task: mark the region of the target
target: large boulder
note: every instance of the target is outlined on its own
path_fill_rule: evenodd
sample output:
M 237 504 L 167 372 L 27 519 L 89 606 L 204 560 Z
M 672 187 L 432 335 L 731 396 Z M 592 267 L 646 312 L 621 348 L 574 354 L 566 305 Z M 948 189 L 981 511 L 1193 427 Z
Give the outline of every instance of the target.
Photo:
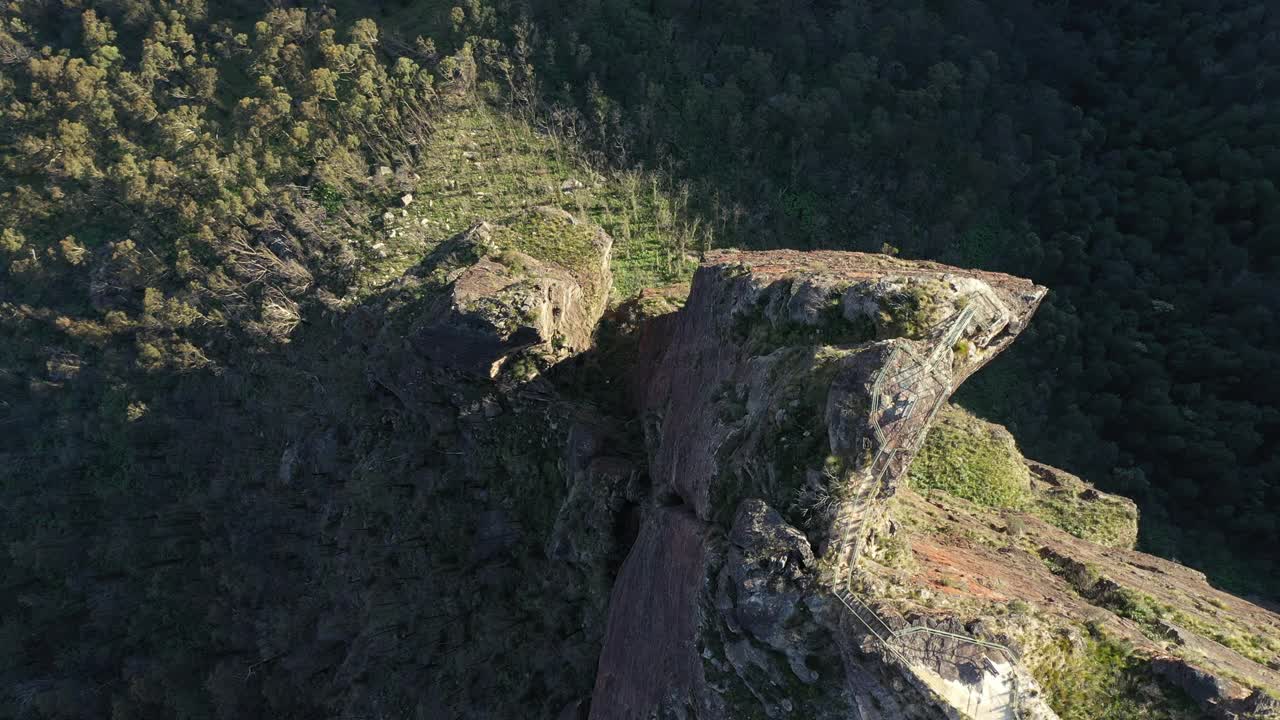
M 780 514 L 759 499 L 747 499 L 740 504 L 730 533 L 728 555 L 720 574 L 717 607 L 722 612 L 731 633 L 747 633 L 761 644 L 785 656 L 792 672 L 804 683 L 817 681 L 817 675 L 805 664 L 807 642 L 801 629 L 815 631 L 815 626 L 801 622 L 805 614 L 804 601 L 813 589 L 815 560 L 808 541 L 803 533 L 786 523 Z
M 495 375 L 504 361 L 520 351 L 532 349 L 543 358 L 554 361 L 591 347 L 593 331 L 606 305 L 610 283 L 609 256 L 613 240 L 599 227 L 585 225 L 568 213 L 552 208 L 537 208 L 499 224 L 480 223 L 448 242 L 429 261 L 431 279 L 445 286 L 411 330 L 408 340 L 418 353 L 436 364 L 473 373 Z
M 610 260 L 612 240 L 602 229 L 555 208 L 538 207 L 495 222 L 482 222 L 446 241 L 377 300 L 377 308 L 353 313 L 347 329 L 354 339 L 371 346 L 370 374 L 409 406 L 422 412 L 439 399 L 441 372 L 481 377 L 495 377 L 509 368 L 516 380 L 527 380 L 554 363 L 590 348 L 611 287 Z

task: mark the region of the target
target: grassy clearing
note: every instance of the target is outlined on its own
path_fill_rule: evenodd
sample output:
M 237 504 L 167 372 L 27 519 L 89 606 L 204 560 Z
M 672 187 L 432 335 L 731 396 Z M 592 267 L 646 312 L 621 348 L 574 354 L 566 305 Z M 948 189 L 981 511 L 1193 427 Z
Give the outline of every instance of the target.
M 653 176 L 635 172 L 603 173 L 593 170 L 571 142 L 495 110 L 478 100 L 443 113 L 422 161 L 412 172 L 413 201 L 406 207 L 394 196 L 376 224 L 381 236 L 368 242 L 360 294 L 370 294 L 402 274 L 442 241 L 480 221 L 498 221 L 535 206 L 558 207 L 583 220 L 601 225 L 613 238 L 613 303 L 646 288 L 686 280 L 696 265 L 696 255 L 711 241 L 688 216 L 688 193 Z M 554 247 L 542 247 L 555 257 Z M 555 238 L 539 240 L 544 246 Z

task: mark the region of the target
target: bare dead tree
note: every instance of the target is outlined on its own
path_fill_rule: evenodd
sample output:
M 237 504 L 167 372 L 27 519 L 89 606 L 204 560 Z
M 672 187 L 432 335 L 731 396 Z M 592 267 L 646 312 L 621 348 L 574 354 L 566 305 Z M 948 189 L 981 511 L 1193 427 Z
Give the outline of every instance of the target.
M 31 50 L 6 32 L 0 29 L 0 64 L 8 65 L 26 62 L 30 58 L 32 54 Z

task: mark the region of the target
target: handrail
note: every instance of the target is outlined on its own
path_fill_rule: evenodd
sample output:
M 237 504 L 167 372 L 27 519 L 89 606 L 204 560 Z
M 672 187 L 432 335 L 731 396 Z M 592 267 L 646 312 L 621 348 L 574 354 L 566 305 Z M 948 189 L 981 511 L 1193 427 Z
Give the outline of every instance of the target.
M 884 625 L 884 621 L 865 604 L 850 593 L 848 598 L 836 591 L 835 595 L 852 615 L 871 633 L 892 656 L 906 667 L 910 667 L 910 661 L 905 658 L 891 642 L 875 630 L 871 625 L 851 604 L 849 600 L 855 600 L 862 606 L 867 608 L 868 612 L 879 622 Z
M 1010 695 L 1009 709 L 1015 720 L 1021 720 L 1019 709 L 1021 698 L 1017 672 L 1018 656 L 1012 649 L 1004 645 L 983 640 L 969 636 L 919 625 L 912 625 L 897 631 L 891 631 L 886 635 L 879 633 L 865 617 L 854 607 L 854 603 L 861 607 L 884 628 L 889 628 L 886 621 L 850 587 L 844 587 L 832 592 L 845 607 L 867 630 L 893 658 L 909 670 L 914 664 L 907 658 L 898 642 L 902 637 L 922 633 L 949 638 L 964 643 L 1000 651 L 1005 654 L 1006 658 L 1014 667 L 1008 676 L 1008 684 Z M 931 651 L 912 648 L 912 652 L 927 653 Z M 849 581 L 853 579 L 851 570 Z
M 896 458 L 905 451 L 907 457 L 913 455 L 923 441 L 928 428 L 952 389 L 949 381 L 943 381 L 936 377 L 936 364 L 942 353 L 961 337 L 976 313 L 975 304 L 969 302 L 942 324 L 948 325 L 942 334 L 941 342 L 924 361 L 907 346 L 896 345 L 869 387 L 872 396 L 871 427 L 879 446 L 867 468 L 867 475 L 855 496 L 864 509 L 857 522 L 854 543 L 860 543 L 871 515 L 866 509 L 871 501 L 870 495 L 878 489 Z M 1010 710 L 1016 720 L 1022 717 L 1018 711 L 1021 701 L 1017 678 L 1018 656 L 1010 647 L 961 634 L 913 624 L 896 632 L 852 587 L 859 553 L 855 544 L 846 586 L 835 590 L 833 594 L 892 657 L 909 669 L 913 663 L 904 656 L 899 642 L 902 638 L 923 633 L 1002 652 L 1015 669 L 1009 675 Z M 912 388 L 922 380 L 933 381 L 936 390 L 922 428 L 907 448 L 895 447 L 879 423 L 881 396 L 887 370 L 895 364 L 901 354 L 909 355 L 916 363 L 899 374 Z M 976 291 L 965 296 L 965 300 L 977 298 L 993 311 L 997 308 L 985 294 Z M 916 415 L 919 403 L 913 397 L 898 422 Z M 855 605 L 867 613 L 885 632 L 879 632 Z M 851 528 L 845 527 L 845 538 L 847 544 Z M 998 332 L 998 326 L 989 333 Z M 876 470 L 882 458 L 884 463 Z
M 877 614 L 873 608 L 863 600 L 858 594 L 847 588 L 843 590 L 847 597 L 842 597 L 842 602 L 848 605 L 850 601 L 857 603 L 859 607 L 866 611 L 880 626 L 884 630 L 883 637 L 886 642 L 890 642 L 894 639 L 895 630 L 887 624 L 887 622 Z M 877 637 L 881 637 L 880 633 L 876 633 Z
M 1017 654 L 1010 648 L 1001 644 L 983 640 L 969 636 L 924 626 L 910 626 L 894 633 L 893 639 L 915 634 L 922 633 L 950 638 L 995 650 L 999 650 L 1005 653 L 1007 659 L 1015 663 L 1019 660 Z

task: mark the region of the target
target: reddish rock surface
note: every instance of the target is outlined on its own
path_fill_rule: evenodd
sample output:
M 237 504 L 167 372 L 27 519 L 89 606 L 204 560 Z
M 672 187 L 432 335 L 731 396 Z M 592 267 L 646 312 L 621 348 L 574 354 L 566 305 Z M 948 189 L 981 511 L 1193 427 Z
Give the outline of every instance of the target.
M 611 594 L 608 624 L 594 690 L 590 716 L 593 720 L 645 718 L 667 698 L 690 697 L 704 682 L 701 662 L 696 650 L 698 596 L 703 582 L 706 525 L 681 508 L 661 508 L 650 516 L 622 567 Z
M 963 607 L 968 614 L 998 608 L 1015 599 L 1035 609 L 1044 623 L 1063 630 L 1100 625 L 1108 635 L 1131 643 L 1139 655 L 1152 660 L 1154 670 L 1201 702 L 1208 717 L 1273 717 L 1265 714 L 1228 715 L 1250 702 L 1254 687 L 1280 693 L 1280 641 L 1280 614 L 1210 586 L 1202 572 L 1135 550 L 1105 546 L 1078 538 L 1025 512 L 1002 517 L 999 512 L 936 492 L 931 501 L 909 490 L 898 495 L 894 517 L 910 520 L 905 531 L 911 554 L 906 573 L 882 567 L 878 571 L 896 587 L 930 590 L 938 598 L 925 605 L 909 602 L 888 603 L 895 613 L 921 612 L 945 616 Z M 1016 517 L 1020 528 L 1016 539 L 1008 534 L 1009 517 Z M 1152 628 L 1162 626 L 1165 637 L 1153 639 Z M 1178 620 L 1145 619 L 1149 613 Z M 1035 659 L 1035 646 L 1025 648 Z M 1145 625 L 1132 619 L 1143 616 Z

